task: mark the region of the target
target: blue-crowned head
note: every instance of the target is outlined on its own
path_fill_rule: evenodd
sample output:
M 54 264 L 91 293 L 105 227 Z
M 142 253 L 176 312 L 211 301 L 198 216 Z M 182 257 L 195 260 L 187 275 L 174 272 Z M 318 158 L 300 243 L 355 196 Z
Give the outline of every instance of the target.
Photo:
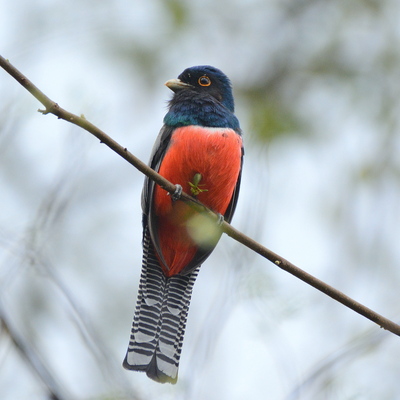
M 232 91 L 231 83 L 228 77 L 221 71 L 215 67 L 204 65 L 206 66 L 196 66 L 185 69 L 178 77 L 178 79 L 172 79 L 166 82 L 166 86 L 176 93 L 182 90 L 189 89 L 203 94 L 207 94 L 213 97 L 233 113 L 234 111 L 234 101 Z

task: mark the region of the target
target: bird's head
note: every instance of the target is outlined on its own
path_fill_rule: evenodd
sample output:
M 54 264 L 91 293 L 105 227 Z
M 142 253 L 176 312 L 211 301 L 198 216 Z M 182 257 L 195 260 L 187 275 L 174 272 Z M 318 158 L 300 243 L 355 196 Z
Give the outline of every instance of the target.
M 211 66 L 196 66 L 185 69 L 176 79 L 169 80 L 164 84 L 175 93 L 188 90 L 197 92 L 204 95 L 210 95 L 227 108 L 229 111 L 234 112 L 234 101 L 232 91 L 231 83 L 228 77 L 223 72 L 216 68 Z

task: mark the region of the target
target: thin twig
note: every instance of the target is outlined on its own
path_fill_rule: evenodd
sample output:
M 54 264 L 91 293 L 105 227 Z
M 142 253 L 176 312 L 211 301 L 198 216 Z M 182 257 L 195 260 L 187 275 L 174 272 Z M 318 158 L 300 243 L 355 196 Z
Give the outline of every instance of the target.
M 12 76 L 36 98 L 45 106 L 45 110 L 38 110 L 44 114 L 51 113 L 61 119 L 79 126 L 91 133 L 141 172 L 157 183 L 162 188 L 172 194 L 176 191 L 176 186 L 153 170 L 127 150 L 82 116 L 82 118 L 65 110 L 49 98 L 7 60 L 0 56 L 0 66 Z M 221 226 L 222 231 L 232 238 L 259 254 L 281 268 L 334 299 L 361 315 L 376 323 L 381 327 L 399 336 L 400 336 L 400 325 L 399 325 L 370 309 L 334 288 L 297 267 L 284 258 L 273 252 L 237 230 L 225 221 Z M 192 197 L 185 193 L 182 193 L 181 200 L 190 204 L 197 209 L 204 212 L 217 222 L 218 216 Z

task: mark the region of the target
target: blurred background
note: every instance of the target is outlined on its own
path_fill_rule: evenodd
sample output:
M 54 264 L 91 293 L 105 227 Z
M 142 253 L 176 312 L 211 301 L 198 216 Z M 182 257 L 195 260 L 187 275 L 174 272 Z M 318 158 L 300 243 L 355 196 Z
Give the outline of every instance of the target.
M 400 322 L 400 162 L 399 109 L 400 87 L 400 6 L 396 0 L 267 0 L 120 1 L 0 0 L 0 52 L 52 99 L 71 112 L 82 114 L 142 160 L 147 161 L 172 93 L 163 84 L 191 65 L 208 64 L 218 67 L 233 80 L 237 114 L 243 128 L 246 152 L 241 194 L 232 225 L 305 270 L 394 321 Z M 400 340 L 226 237 L 203 266 L 195 286 L 184 343 L 178 382 L 176 386 L 155 384 L 143 374 L 123 370 L 121 365 L 128 343 L 141 265 L 141 219 L 140 194 L 144 176 L 86 132 L 51 115 L 43 116 L 36 110 L 42 106 L 4 71 L 0 70 L 0 311 L 0 399 L 153 399 L 226 400 L 255 399 L 392 399 L 400 397 Z

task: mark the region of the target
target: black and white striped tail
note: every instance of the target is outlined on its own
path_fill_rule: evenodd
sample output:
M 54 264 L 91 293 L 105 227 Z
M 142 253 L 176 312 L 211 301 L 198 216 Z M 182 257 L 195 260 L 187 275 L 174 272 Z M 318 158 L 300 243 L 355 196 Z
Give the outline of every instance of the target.
M 144 237 L 143 246 L 144 250 L 142 270 L 139 287 L 138 299 L 133 322 L 128 350 L 123 364 L 124 368 L 132 370 L 145 371 L 150 378 L 159 382 L 165 382 L 176 383 L 177 379 L 179 362 L 192 289 L 200 267 L 185 276 L 177 275 L 168 278 L 163 274 L 157 258 L 154 253 L 154 249 L 147 229 Z

